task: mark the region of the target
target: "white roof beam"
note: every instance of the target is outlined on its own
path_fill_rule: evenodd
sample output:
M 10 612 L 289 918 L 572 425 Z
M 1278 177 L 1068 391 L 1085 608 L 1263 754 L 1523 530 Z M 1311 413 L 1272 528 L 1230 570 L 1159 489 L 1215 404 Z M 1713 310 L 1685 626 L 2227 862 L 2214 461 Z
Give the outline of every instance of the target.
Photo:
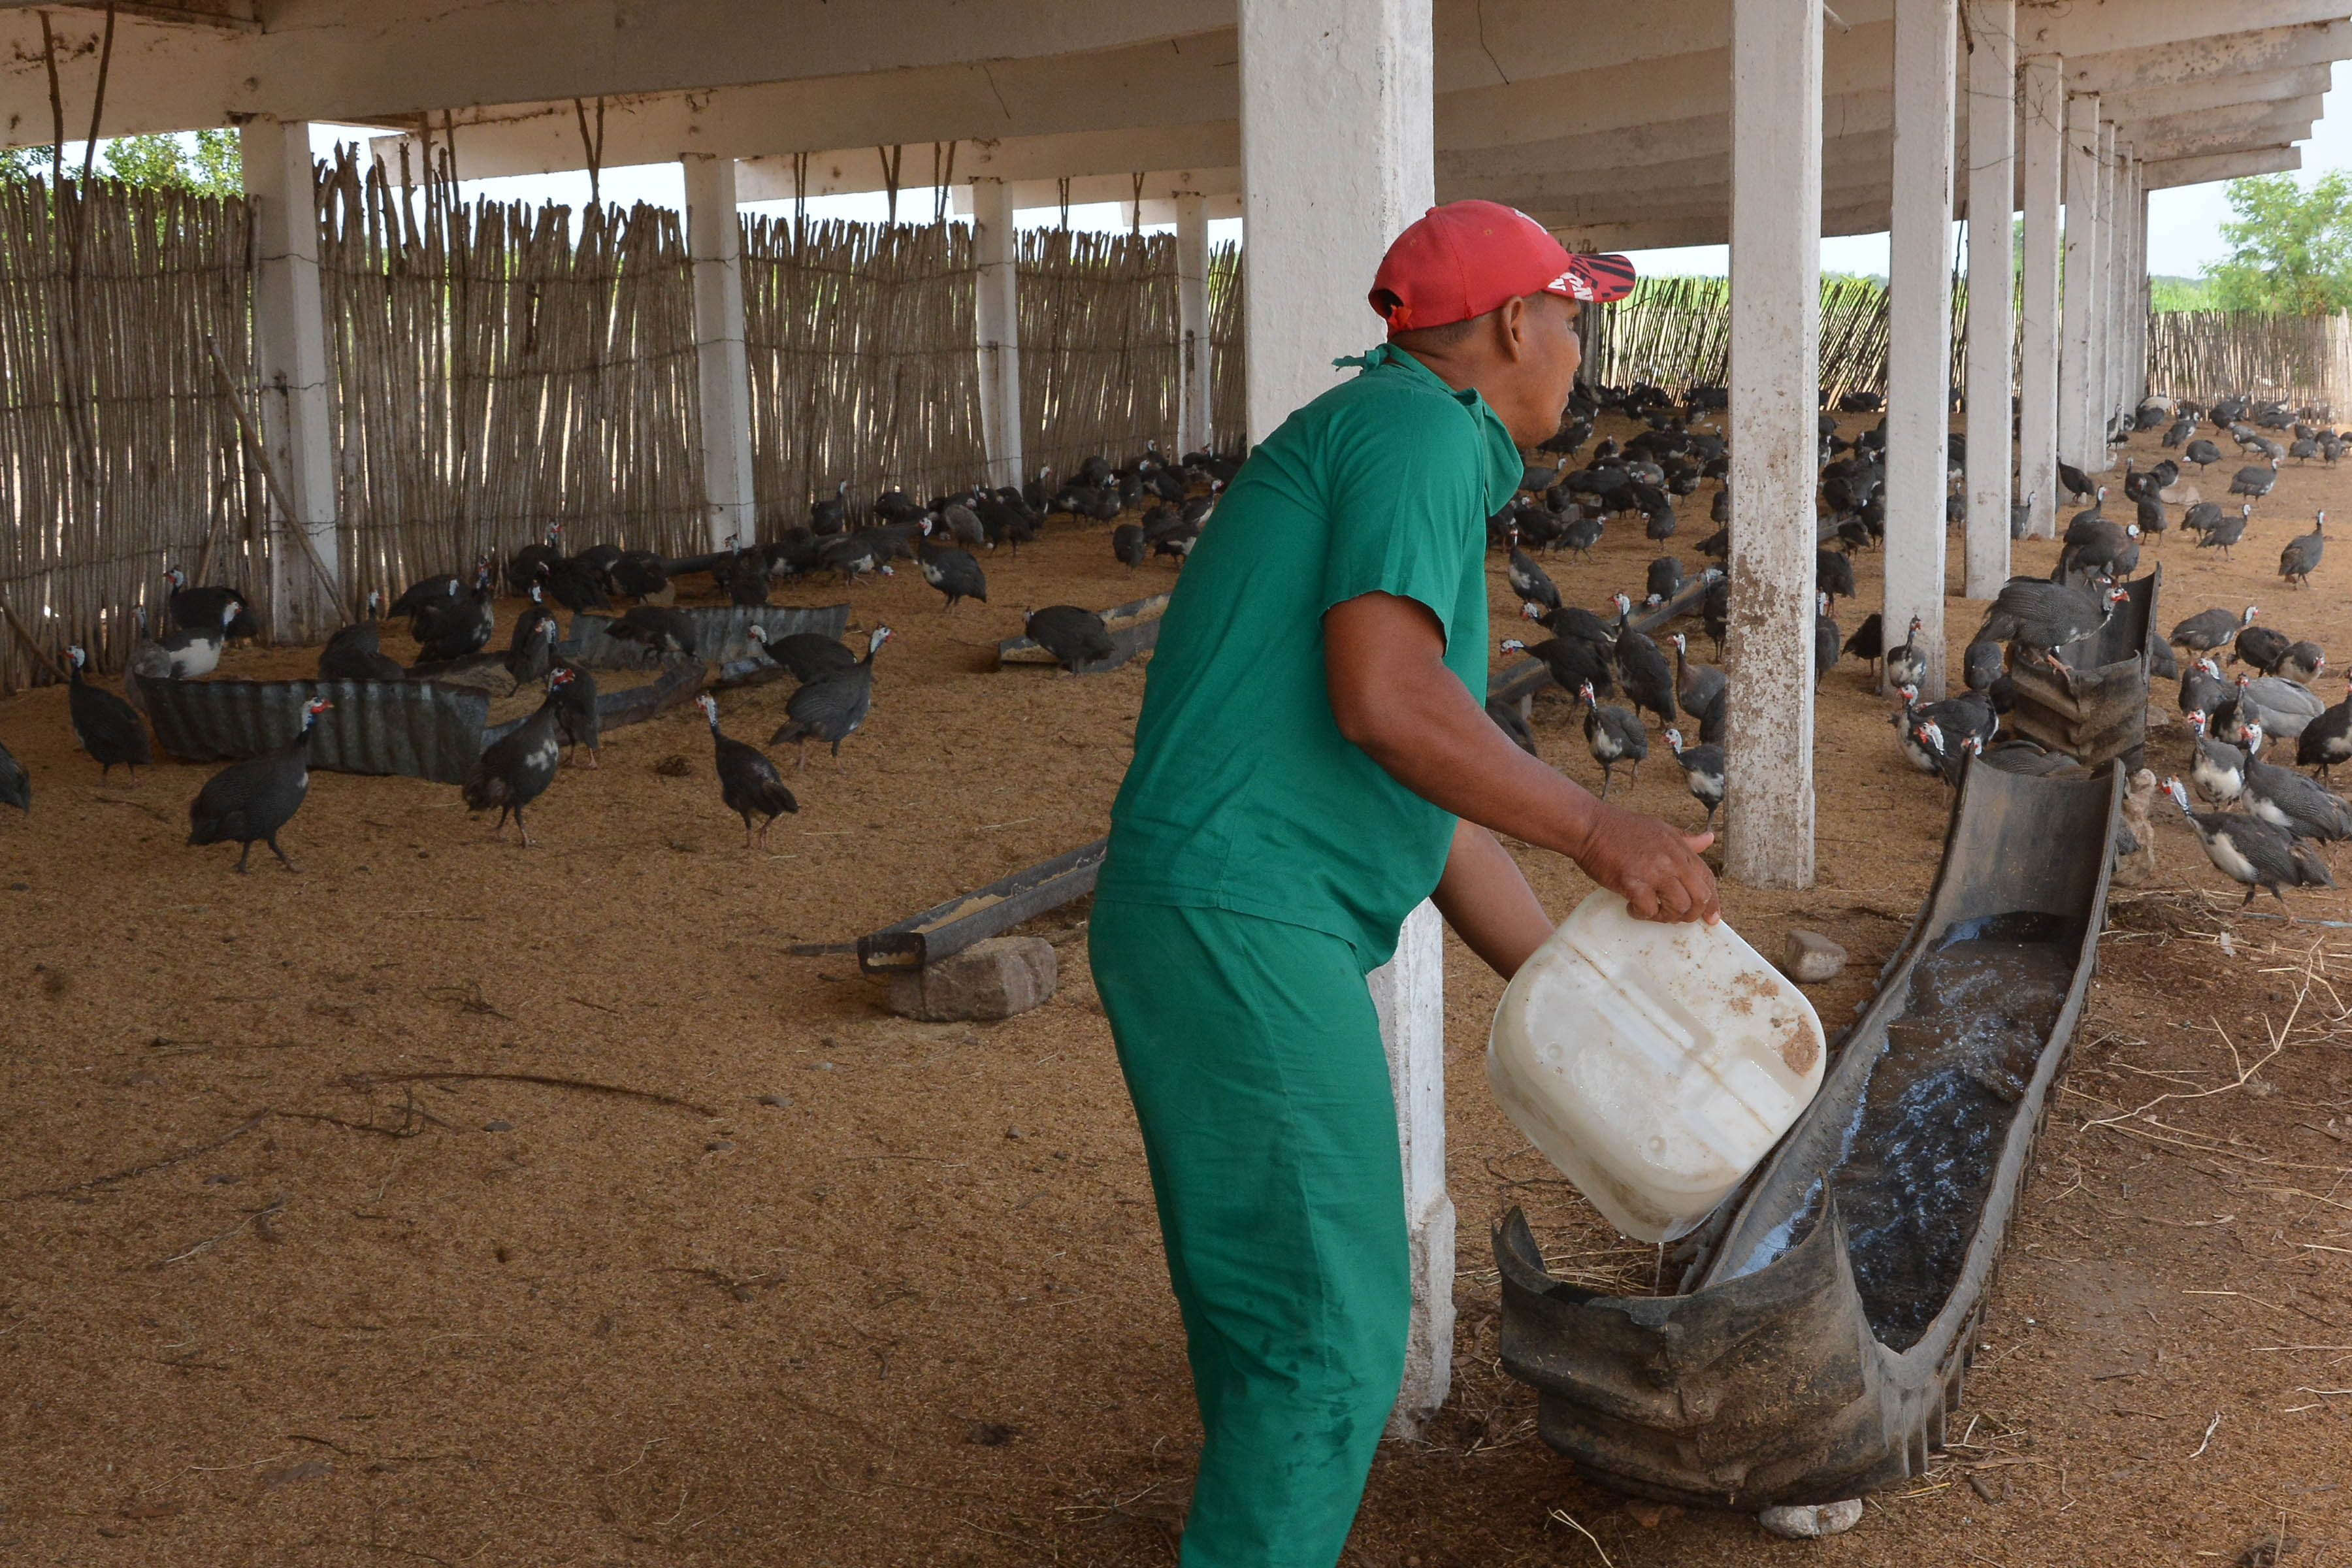
M 2296 170 L 2302 166 L 2302 149 L 2292 145 L 2177 159 L 2151 160 L 2146 163 L 2147 189 L 2155 190 Z
M 1243 189 L 1238 163 L 1224 168 L 1144 172 L 1143 196 L 1148 208 L 1153 202 L 1171 202 L 1176 195 L 1187 194 L 1213 196 L 1238 196 Z M 1131 205 L 1136 196 L 1134 175 L 1123 174 L 1075 176 L 1068 180 L 1068 201 L 1071 205 L 1112 203 Z M 1059 180 L 1024 180 L 1009 184 L 1015 211 L 1057 209 L 1063 200 Z M 953 213 L 968 216 L 972 211 L 971 185 L 960 178 L 952 193 Z
M 2219 74 L 2289 68 L 2301 66 L 2326 65 L 2352 55 L 2352 18 L 2332 22 L 2219 34 L 2210 37 L 2138 48 L 2068 56 L 2063 62 L 2063 79 L 2070 90 L 2112 95 L 2200 81 Z

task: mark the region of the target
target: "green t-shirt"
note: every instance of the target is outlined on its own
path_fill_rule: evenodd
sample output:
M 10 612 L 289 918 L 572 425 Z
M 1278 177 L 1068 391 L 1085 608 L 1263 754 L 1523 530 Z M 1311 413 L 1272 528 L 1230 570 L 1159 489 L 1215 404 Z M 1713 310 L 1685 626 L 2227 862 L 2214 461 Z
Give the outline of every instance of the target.
M 1488 664 L 1485 521 L 1510 500 L 1524 466 L 1503 422 L 1475 391 L 1457 393 L 1407 353 L 1384 344 L 1365 356 L 1366 370 L 1295 413 L 1248 458 L 1215 510 L 1173 592 L 1150 668 L 1133 761 L 1114 806 L 1109 848 L 1097 888 L 1104 896 L 1159 904 L 1223 909 L 1307 927 L 1348 940 L 1367 971 L 1391 957 L 1402 920 L 1436 887 L 1449 847 L 1455 818 L 1408 791 L 1341 734 L 1328 697 L 1322 616 L 1332 605 L 1373 591 L 1413 598 L 1434 613 L 1446 636 L 1444 661 L 1472 694 L 1483 697 Z

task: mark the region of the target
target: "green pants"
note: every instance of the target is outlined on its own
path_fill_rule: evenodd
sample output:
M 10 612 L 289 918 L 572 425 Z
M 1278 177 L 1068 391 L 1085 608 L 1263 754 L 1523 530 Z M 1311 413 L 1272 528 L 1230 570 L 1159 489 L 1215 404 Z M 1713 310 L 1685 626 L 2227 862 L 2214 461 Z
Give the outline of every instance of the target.
M 1088 927 L 1092 966 L 1139 1121 L 1206 1440 L 1180 1559 L 1185 1568 L 1328 1568 L 1337 1562 L 1359 1505 L 1378 1440 L 1401 1387 L 1411 1300 L 1402 1173 L 1392 1095 L 1374 1009 L 1352 948 L 1339 938 L 1281 922 L 1217 910 L 1097 900 Z

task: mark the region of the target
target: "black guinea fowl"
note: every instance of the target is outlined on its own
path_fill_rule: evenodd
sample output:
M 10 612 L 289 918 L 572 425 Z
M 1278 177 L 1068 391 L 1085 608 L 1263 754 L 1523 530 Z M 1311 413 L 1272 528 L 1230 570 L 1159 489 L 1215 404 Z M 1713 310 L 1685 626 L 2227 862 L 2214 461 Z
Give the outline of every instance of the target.
M 1816 590 L 1833 597 L 1853 598 L 1856 589 L 1853 564 L 1848 557 L 1834 551 L 1816 549 Z
M 1488 717 L 1514 744 L 1531 756 L 1538 754 L 1532 730 L 1527 720 L 1519 714 L 1516 705 L 1500 700 L 1490 700 L 1484 705 Z
M 1098 614 L 1076 605 L 1048 605 L 1025 616 L 1025 631 L 1030 639 L 1052 655 L 1064 670 L 1076 675 L 1081 665 L 1100 663 L 1116 656 L 1114 639 Z
M 28 815 L 31 797 L 30 774 L 4 745 L 0 745 L 0 803 L 14 806 Z
M 2023 657 L 2042 658 L 2055 664 L 2055 650 L 2097 632 L 2129 594 L 2119 586 L 2101 593 L 2018 576 L 2005 584 L 1973 641 L 1995 641 L 2013 644 Z
M 2267 889 L 2284 909 L 2284 887 L 2336 887 L 2333 878 L 2318 853 L 2274 825 L 2245 814 L 2201 813 L 2190 809 L 2185 786 L 2176 778 L 2169 778 L 2164 786 L 2190 825 L 2214 868 L 2249 889 L 2243 903 L 2250 906 L 2259 892 Z
M 487 647 L 495 629 L 494 588 L 490 568 L 486 562 L 478 567 L 472 594 L 430 603 L 417 612 L 418 664 L 430 664 L 467 658 Z
M 1612 651 L 1625 696 L 1636 710 L 1655 713 L 1662 724 L 1672 724 L 1679 715 L 1671 665 L 1656 644 L 1648 636 L 1632 629 L 1629 625 L 1621 629 Z
M 523 847 L 533 845 L 524 817 L 524 808 L 544 792 L 555 776 L 562 739 L 561 692 L 576 679 L 569 666 L 551 671 L 547 695 L 541 707 L 511 731 L 487 748 L 470 769 L 460 791 L 469 812 L 478 813 L 496 806 L 500 814 L 492 837 L 500 840 L 509 814 L 520 829 Z
M 1722 669 L 1688 661 L 1686 635 L 1676 631 L 1670 639 L 1674 645 L 1677 699 L 1681 710 L 1699 720 L 1701 741 L 1713 742 L 1721 738 L 1727 710 L 1727 677 Z
M 2273 671 L 2293 644 L 2293 639 L 2274 628 L 2252 625 L 2253 606 L 2249 606 L 2246 623 L 2237 636 L 2225 662 L 2243 662 L 2266 674 Z
M 2251 508 L 2250 502 L 2237 514 L 2221 513 L 2210 521 L 2201 532 L 2197 545 L 2199 549 L 2213 548 L 2221 551 L 2225 559 L 2229 559 L 2231 548 L 2242 540 L 2250 522 Z
M 513 626 L 505 665 L 517 685 L 541 680 L 551 669 L 560 632 L 554 614 L 543 603 L 538 584 L 531 585 L 529 601 Z
M 2248 605 L 2242 616 L 2235 616 L 2221 607 L 2210 608 L 2178 623 L 2167 639 L 2171 646 L 2192 656 L 2200 656 L 2229 642 L 2242 628 L 2252 625 L 2258 612 L 2258 606 Z
M 941 613 L 950 612 L 965 598 L 988 602 L 986 577 L 977 559 L 965 550 L 955 546 L 932 547 L 927 543 L 918 546 L 918 566 L 926 581 L 945 596 Z
M 1139 567 L 1145 560 L 1147 549 L 1144 528 L 1140 523 L 1118 524 L 1113 531 L 1112 546 L 1115 558 L 1132 570 Z
M 2348 686 L 2346 698 L 2326 709 L 2296 736 L 2296 765 L 2316 768 L 2323 782 L 2331 779 L 2333 767 L 2352 762 L 2352 686 Z
M 1813 685 L 1815 692 L 1819 692 L 1822 680 L 1839 659 L 1843 638 L 1842 629 L 1831 611 L 1832 601 L 1828 593 L 1817 590 L 1813 640 Z
M 2352 805 L 2316 782 L 2289 768 L 2250 758 L 2244 767 L 2241 801 L 2252 815 L 2284 829 L 2297 838 L 2335 841 L 2352 837 Z
M 725 586 L 730 604 L 740 607 L 764 607 L 769 601 L 770 581 L 766 558 L 759 552 L 746 551 L 737 554 L 725 574 Z
M 309 752 L 319 715 L 333 706 L 324 699 L 312 699 L 306 706 L 299 733 L 289 744 L 272 752 L 234 763 L 207 781 L 191 804 L 189 847 L 236 841 L 243 850 L 234 870 L 246 874 L 252 843 L 263 841 L 289 872 L 299 870 L 278 844 L 277 836 L 306 800 L 309 784 Z
M 605 627 L 607 635 L 614 639 L 635 643 L 650 657 L 656 658 L 674 654 L 693 657 L 698 652 L 694 620 L 684 612 L 669 606 L 635 605 Z
M 547 595 L 572 613 L 609 613 L 613 607 L 603 584 L 584 558 L 576 556 L 558 560 L 545 573 L 543 581 Z
M 1519 547 L 1517 533 L 1514 530 L 1507 566 L 1507 576 L 1513 592 L 1525 601 L 1539 604 L 1548 610 L 1558 610 L 1563 603 L 1556 584 L 1538 564 Z
M 791 673 L 797 682 L 803 683 L 850 668 L 857 663 L 857 655 L 835 638 L 814 633 L 796 633 L 772 638 L 764 626 L 755 622 L 749 630 L 750 638 L 762 647 L 770 659 Z
M 549 674 L 561 669 L 570 677 L 555 692 L 559 740 L 565 748 L 584 748 L 589 757 L 588 768 L 600 771 L 601 718 L 598 690 L 592 673 L 583 667 L 560 659 Z M 576 765 L 576 756 L 569 761 Z
M 838 535 L 846 528 L 847 508 L 845 498 L 849 481 L 845 479 L 837 482 L 835 493 L 830 498 L 812 501 L 809 528 L 818 536 Z
M 871 709 L 874 660 L 879 649 L 894 635 L 887 626 L 877 626 L 871 634 L 866 656 L 845 669 L 811 680 L 798 689 L 786 704 L 787 721 L 771 736 L 770 745 L 792 742 L 798 747 L 799 767 L 805 768 L 805 743 L 811 739 L 829 743 L 839 771 L 841 743 L 863 725 Z
M 163 574 L 172 588 L 166 602 L 169 623 L 176 629 L 205 631 L 226 626 L 228 637 L 243 640 L 258 636 L 259 628 L 250 618 L 248 603 L 241 593 L 222 584 L 188 586 L 185 573 L 175 565 Z M 236 614 L 224 614 L 232 605 Z
M 1592 685 L 1588 682 L 1580 687 L 1577 697 L 1586 710 L 1583 724 L 1589 752 L 1603 771 L 1602 800 L 1607 799 L 1613 778 L 1613 768 L 1619 762 L 1630 763 L 1634 781 L 1638 783 L 1640 763 L 1648 756 L 1648 737 L 1638 713 L 1621 707 L 1603 704 L 1598 701 Z
M 1678 559 L 1669 555 L 1660 557 L 1651 563 L 1644 576 L 1648 600 L 1662 604 L 1669 602 L 1681 591 L 1685 579 Z
M 1517 638 L 1504 638 L 1498 648 L 1503 654 L 1526 653 L 1545 665 L 1553 682 L 1565 691 L 1573 691 L 1589 682 L 1603 696 L 1615 695 L 1616 684 L 1606 646 L 1580 637 L 1570 636 L 1547 639 L 1531 647 Z
M 2279 565 L 2279 575 L 2299 586 L 2307 586 L 2308 576 L 2320 565 L 2324 546 L 2325 510 L 2316 513 L 2313 531 L 2290 541 L 2283 549 Z
M 2228 493 L 2261 499 L 2268 495 L 2276 483 L 2279 458 L 2272 457 L 2266 465 L 2251 465 L 2241 468 L 2232 479 Z
M 624 552 L 610 572 L 613 588 L 623 595 L 642 600 L 651 598 L 668 591 L 669 583 L 664 558 L 646 551 Z
M 1686 745 L 1679 730 L 1670 728 L 1664 736 L 1685 774 L 1690 794 L 1707 808 L 1702 831 L 1711 831 L 1713 816 L 1723 805 L 1727 792 L 1727 766 L 1725 751 L 1718 743 Z
M 506 580 L 509 593 L 520 595 L 543 579 L 562 557 L 560 542 L 564 525 L 559 521 L 549 523 L 543 541 L 520 547 L 510 555 L 506 566 Z
M 319 678 L 331 680 L 404 680 L 406 673 L 403 667 L 381 651 L 377 618 L 382 602 L 382 593 L 372 590 L 367 597 L 367 619 L 341 627 L 331 636 L 320 657 Z
M 755 746 L 726 736 L 720 729 L 717 700 L 707 692 L 697 700 L 708 721 L 714 744 L 716 767 L 725 805 L 742 817 L 746 831 L 746 848 L 754 847 L 753 815 L 761 816 L 755 841 L 762 847 L 776 816 L 798 811 L 797 800 L 782 782 L 772 762 Z
M 67 649 L 70 683 L 68 697 L 69 721 L 78 740 L 88 753 L 101 763 L 101 780 L 106 779 L 114 764 L 126 765 L 134 783 L 137 766 L 152 763 L 151 735 L 136 712 L 123 698 L 89 683 L 83 673 L 89 658 L 85 649 L 74 645 Z
M 1874 611 L 1843 644 L 1843 652 L 1845 656 L 1860 658 L 1872 664 L 1874 671 L 1885 657 L 1883 614 Z

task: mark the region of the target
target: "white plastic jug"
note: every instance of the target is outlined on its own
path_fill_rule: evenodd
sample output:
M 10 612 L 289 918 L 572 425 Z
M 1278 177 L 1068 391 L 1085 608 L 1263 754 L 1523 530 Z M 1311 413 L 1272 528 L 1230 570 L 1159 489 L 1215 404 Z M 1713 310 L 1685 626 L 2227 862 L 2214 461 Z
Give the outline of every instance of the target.
M 1800 991 L 1726 924 L 1637 921 L 1615 892 L 1592 893 L 1519 970 L 1504 994 L 1491 1031 L 1487 1065 L 1490 1085 L 1511 1120 L 1624 1235 L 1651 1243 L 1673 1239 L 1693 1229 L 1752 1170 L 1811 1102 L 1823 1076 L 1824 1037 L 1816 1012 Z

